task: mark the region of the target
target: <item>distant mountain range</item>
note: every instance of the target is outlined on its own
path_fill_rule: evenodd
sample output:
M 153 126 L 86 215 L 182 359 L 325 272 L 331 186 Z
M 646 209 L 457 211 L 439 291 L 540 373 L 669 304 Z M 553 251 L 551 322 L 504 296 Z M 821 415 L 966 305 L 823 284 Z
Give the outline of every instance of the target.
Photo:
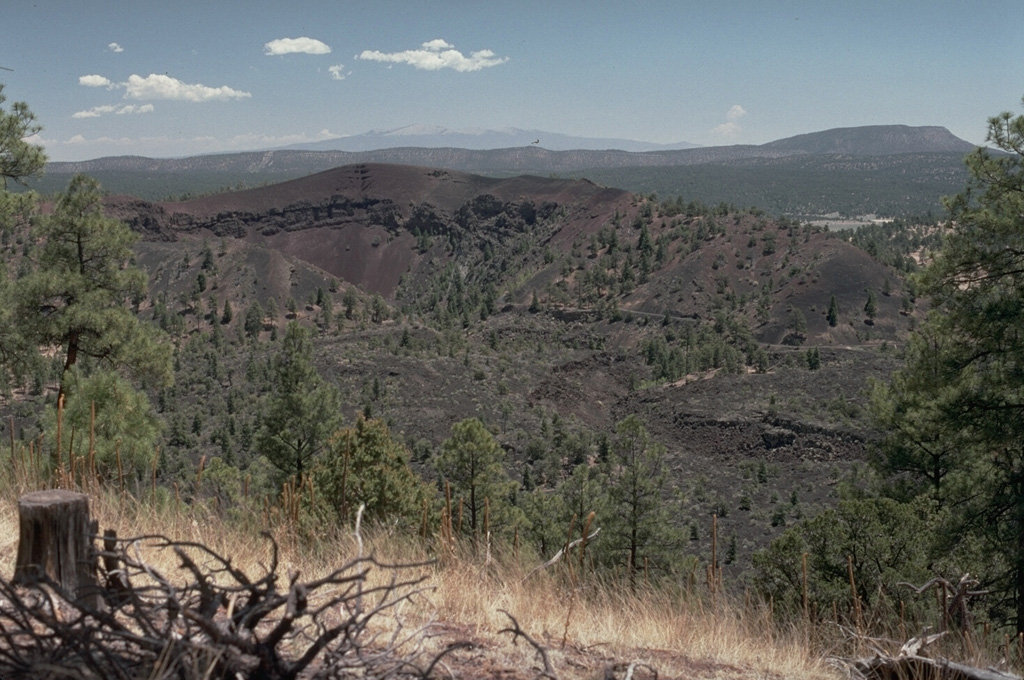
M 169 159 L 156 159 L 134 156 L 107 157 L 88 161 L 49 163 L 46 172 L 57 174 L 106 171 L 181 172 L 194 171 L 300 175 L 354 163 L 379 162 L 436 167 L 462 171 L 495 173 L 534 172 L 538 173 L 567 172 L 596 168 L 675 166 L 729 163 L 752 158 L 779 158 L 802 155 L 822 155 L 877 156 L 928 153 L 967 153 L 975 146 L 956 137 L 944 127 L 890 125 L 835 129 L 800 135 L 760 145 L 741 145 L 636 151 L 579 147 L 561 150 L 545 147 L 543 143 L 493 148 L 448 145 L 433 146 L 443 140 L 465 142 L 471 135 L 438 129 L 432 133 L 418 125 L 405 135 L 395 131 L 375 133 L 314 143 L 318 145 L 340 144 L 344 140 L 352 140 L 352 146 L 370 145 L 372 140 L 388 146 L 356 151 L 302 148 L 216 154 Z M 543 133 L 515 130 L 504 133 L 488 132 L 473 140 L 480 143 L 501 133 L 509 142 Z M 544 139 L 574 140 L 581 143 L 594 140 L 553 135 Z M 623 140 L 597 140 L 607 142 Z
M 155 199 L 257 186 L 296 178 L 342 166 L 363 163 L 383 163 L 438 168 L 500 177 L 527 174 L 544 176 L 585 177 L 602 184 L 637 192 L 759 207 L 775 214 L 801 215 L 840 214 L 918 215 L 942 212 L 941 196 L 958 192 L 966 179 L 962 157 L 975 146 L 936 126 L 885 125 L 834 129 L 791 137 L 759 145 L 741 145 L 636 151 L 581 148 L 588 140 L 532 131 L 513 130 L 473 134 L 419 126 L 321 142 L 316 145 L 384 146 L 367 150 L 281 149 L 161 159 L 132 156 L 108 157 L 87 161 L 49 163 L 46 176 L 32 185 L 43 194 L 64 190 L 69 174 L 83 172 L 95 176 L 109 192 Z M 498 148 L 469 148 L 470 141 L 482 146 L 499 138 L 509 145 L 532 137 L 528 143 Z M 546 147 L 571 143 L 578 147 L 560 150 Z M 418 146 L 446 141 L 452 146 Z M 597 140 L 611 147 L 618 140 Z
M 536 145 L 549 150 L 603 150 L 612 149 L 633 152 L 695 148 L 699 145 L 681 141 L 673 144 L 658 144 L 628 139 L 580 137 L 544 131 L 507 128 L 500 130 L 475 129 L 453 130 L 439 126 L 417 124 L 389 130 L 372 130 L 361 134 L 281 147 L 283 149 L 302 150 L 359 152 L 398 147 L 453 148 L 480 150 L 498 149 Z

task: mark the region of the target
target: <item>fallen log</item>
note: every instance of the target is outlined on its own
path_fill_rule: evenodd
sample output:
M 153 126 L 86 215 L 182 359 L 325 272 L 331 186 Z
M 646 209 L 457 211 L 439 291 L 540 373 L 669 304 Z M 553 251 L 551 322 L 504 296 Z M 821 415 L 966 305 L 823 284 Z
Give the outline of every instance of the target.
M 1020 676 L 993 669 L 984 669 L 973 667 L 943 659 L 934 659 L 917 656 L 907 656 L 893 657 L 877 656 L 872 658 L 858 659 L 848 663 L 854 677 L 866 680 L 1022 680 Z

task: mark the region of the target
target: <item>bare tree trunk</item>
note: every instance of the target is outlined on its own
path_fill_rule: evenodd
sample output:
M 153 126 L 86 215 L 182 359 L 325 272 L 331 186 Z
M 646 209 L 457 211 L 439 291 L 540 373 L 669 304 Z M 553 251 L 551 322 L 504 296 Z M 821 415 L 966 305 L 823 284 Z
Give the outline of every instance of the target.
M 68 376 L 69 372 L 77 362 L 77 358 L 79 342 L 79 336 L 77 331 L 71 331 L 69 336 L 67 353 L 64 367 L 61 373 L 58 395 L 58 405 L 66 396 L 67 392 L 65 382 Z
M 98 606 L 100 593 L 96 583 L 92 536 L 94 530 L 90 525 L 88 498 L 85 494 L 64 490 L 49 490 L 27 493 L 19 499 L 19 544 L 12 584 L 35 585 L 47 578 L 59 586 L 72 601 L 87 606 Z

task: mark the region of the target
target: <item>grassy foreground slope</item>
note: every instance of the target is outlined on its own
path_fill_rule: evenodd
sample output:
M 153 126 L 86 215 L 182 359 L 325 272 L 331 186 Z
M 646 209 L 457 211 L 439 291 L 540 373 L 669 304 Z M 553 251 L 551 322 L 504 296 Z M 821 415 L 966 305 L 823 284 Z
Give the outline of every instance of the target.
M 767 608 L 720 595 L 714 601 L 703 586 L 686 593 L 639 587 L 634 593 L 620 583 L 598 580 L 591 572 L 560 564 L 534 572 L 541 561 L 533 555 L 501 561 L 462 544 L 440 552 L 435 538 L 424 542 L 391 536 L 384 528 L 374 527 L 362 531 L 365 549 L 384 563 L 432 562 L 420 570 L 428 577 L 425 591 L 400 612 L 375 619 L 382 631 L 400 623 L 407 629 L 424 628 L 426 649 L 442 649 L 453 641 L 470 641 L 471 647 L 448 654 L 436 677 L 533 679 L 543 666 L 532 648 L 500 632 L 510 624 L 503 610 L 515 616 L 525 632 L 546 648 L 554 673 L 559 679 L 621 677 L 631 664 L 637 677 L 686 678 L 746 679 L 759 678 L 821 679 L 838 677 L 817 651 L 812 651 L 802 631 L 777 629 Z M 102 528 L 115 527 L 121 537 L 161 534 L 177 540 L 200 542 L 231 558 L 233 566 L 251 575 L 262 576 L 270 557 L 270 542 L 258 535 L 261 522 L 224 523 L 201 506 L 158 506 L 92 488 L 91 510 Z M 357 556 L 358 544 L 353 533 L 341 530 L 320 534 L 316 542 L 298 538 L 302 528 L 278 518 L 267 527 L 281 546 L 282 573 L 301 574 L 304 580 L 319 578 Z M 12 574 L 18 525 L 16 497 L 28 481 L 13 482 L 9 477 L 3 481 L 0 515 L 0 574 Z M 184 575 L 171 551 L 145 552 L 147 562 L 155 569 L 176 578 Z M 377 570 L 370 582 L 381 583 L 392 576 L 388 570 Z

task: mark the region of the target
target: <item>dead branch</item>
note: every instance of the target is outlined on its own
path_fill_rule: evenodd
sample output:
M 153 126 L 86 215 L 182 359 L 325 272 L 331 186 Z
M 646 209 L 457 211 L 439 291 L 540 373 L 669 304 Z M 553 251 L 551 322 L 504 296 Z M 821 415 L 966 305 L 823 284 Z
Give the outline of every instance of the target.
M 53 580 L 41 575 L 35 587 L 21 587 L 0 579 L 0 678 L 56 677 L 129 680 L 140 677 L 190 679 L 207 678 L 267 680 L 328 679 L 353 676 L 383 678 L 426 678 L 445 655 L 468 644 L 457 642 L 434 656 L 424 652 L 421 642 L 427 628 L 406 632 L 394 609 L 425 591 L 423 569 L 428 563 L 389 565 L 362 554 L 322 578 L 302 582 L 297 573 L 285 578 L 279 573 L 277 545 L 267 534 L 273 556 L 265 572 L 253 578 L 207 545 L 156 535 L 119 539 L 108 531 L 98 556 L 106 578 L 98 580 L 104 598 L 70 598 Z M 166 575 L 145 560 L 143 553 L 170 550 L 177 558 L 177 573 Z M 390 576 L 383 584 L 370 583 L 369 575 L 383 571 Z M 387 617 L 386 625 L 374 624 Z
M 933 587 L 941 588 L 944 606 L 943 616 L 945 621 L 950 621 L 959 629 L 970 629 L 973 619 L 970 609 L 970 600 L 975 597 L 988 594 L 991 590 L 975 590 L 971 588 L 978 585 L 979 581 L 971 578 L 969 573 L 965 573 L 956 585 L 941 577 L 933 578 L 921 586 L 916 586 L 906 582 L 901 582 L 896 585 L 908 587 L 920 594 Z
M 585 542 L 589 543 L 593 539 L 600 533 L 601 529 L 598 526 L 590 535 L 576 539 L 562 548 L 551 558 L 546 562 L 536 567 L 527 574 L 522 580 L 524 582 L 537 572 L 552 566 L 565 556 L 574 548 L 581 543 Z
M 513 637 L 513 644 L 516 644 L 519 638 L 523 638 L 529 645 L 533 647 L 542 661 L 544 668 L 536 677 L 539 678 L 549 678 L 549 680 L 558 680 L 552 667 L 546 648 L 535 640 L 524 631 L 523 631 L 515 617 L 505 610 L 498 610 L 509 618 L 513 626 L 500 630 L 498 634 L 511 633 Z
M 417 677 L 429 678 L 435 666 L 440 663 L 444 656 L 454 651 L 461 649 L 472 649 L 476 645 L 468 641 L 459 641 L 449 645 L 441 652 L 434 657 L 426 668 L 421 671 Z
M 864 680 L 902 680 L 908 678 L 942 678 L 946 680 L 1022 680 L 1019 676 L 992 669 L 982 669 L 968 666 L 943 659 L 932 659 L 915 656 L 893 658 L 889 657 L 878 657 L 854 660 L 849 666 L 852 676 Z
M 982 669 L 961 664 L 942 658 L 930 658 L 920 655 L 925 648 L 943 637 L 945 632 L 914 637 L 905 643 L 895 657 L 883 654 L 876 649 L 874 657 L 839 661 L 849 669 L 852 676 L 861 680 L 903 680 L 907 678 L 942 678 L 946 680 L 1023 680 L 1019 676 L 993 669 Z M 921 590 L 927 589 L 931 584 L 926 584 Z
M 620 672 L 624 673 L 622 680 L 635 680 L 637 671 L 646 671 L 647 675 L 643 677 L 652 680 L 657 680 L 658 676 L 656 669 L 649 665 L 638 662 L 630 663 L 618 663 L 606 668 L 604 674 L 604 680 L 617 680 L 616 673 Z

